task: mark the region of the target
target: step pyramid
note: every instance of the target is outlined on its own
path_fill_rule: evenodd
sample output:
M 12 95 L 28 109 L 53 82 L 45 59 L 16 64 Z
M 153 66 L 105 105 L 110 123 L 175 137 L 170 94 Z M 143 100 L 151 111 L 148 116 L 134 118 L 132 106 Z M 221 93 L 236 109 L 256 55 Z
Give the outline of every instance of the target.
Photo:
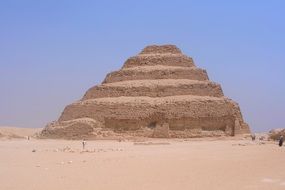
M 128 58 L 120 70 L 109 73 L 101 84 L 90 88 L 85 94 L 82 99 L 67 106 L 66 107 L 57 121 L 49 123 L 41 133 L 43 137 L 56 138 L 86 138 L 145 137 L 179 138 L 200 137 L 233 136 L 239 134 L 245 134 L 250 133 L 249 127 L 244 121 L 238 104 L 224 96 L 221 86 L 218 84 L 209 80 L 206 70 L 196 67 L 192 59 L 182 53 L 180 49 L 173 45 L 153 45 L 145 47 L 138 55 Z

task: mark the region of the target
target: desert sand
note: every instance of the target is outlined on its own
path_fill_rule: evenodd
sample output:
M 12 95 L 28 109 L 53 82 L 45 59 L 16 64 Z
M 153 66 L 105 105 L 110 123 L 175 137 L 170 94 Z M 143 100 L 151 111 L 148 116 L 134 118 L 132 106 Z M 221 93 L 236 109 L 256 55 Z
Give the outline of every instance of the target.
M 2 139 L 0 141 L 0 178 L 1 190 L 61 190 L 65 189 L 74 190 L 92 190 L 96 189 L 109 190 L 138 190 L 142 189 L 155 190 L 161 189 L 166 190 L 183 189 L 240 190 L 248 189 L 252 190 L 285 189 L 285 161 L 285 147 L 278 147 L 275 142 L 226 139 L 222 140 L 200 139 L 148 139 L 139 142 L 127 141 L 120 142 L 107 140 L 88 141 L 84 152 L 80 141 L 57 140 L 23 139 Z

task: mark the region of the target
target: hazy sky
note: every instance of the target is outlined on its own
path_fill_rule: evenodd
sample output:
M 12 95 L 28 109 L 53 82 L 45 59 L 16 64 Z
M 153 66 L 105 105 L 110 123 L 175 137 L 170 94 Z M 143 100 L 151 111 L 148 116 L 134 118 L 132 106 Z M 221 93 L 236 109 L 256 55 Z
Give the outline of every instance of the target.
M 0 3 L 0 125 L 23 127 L 44 127 L 46 123 L 57 119 L 66 105 L 81 98 L 87 89 L 101 82 L 108 72 L 119 69 L 127 58 L 136 54 L 145 46 L 151 44 L 175 44 L 186 54 L 194 58 L 196 66 L 207 69 L 210 79 L 221 84 L 225 95 L 233 99 L 239 103 L 245 120 L 251 127 L 252 131 L 264 131 L 273 128 L 285 128 L 285 0 L 240 0 L 236 1 L 220 0 L 189 0 L 181 1 L 177 0 L 111 1 L 81 1 L 61 0 L 37 1 L 7 0 Z

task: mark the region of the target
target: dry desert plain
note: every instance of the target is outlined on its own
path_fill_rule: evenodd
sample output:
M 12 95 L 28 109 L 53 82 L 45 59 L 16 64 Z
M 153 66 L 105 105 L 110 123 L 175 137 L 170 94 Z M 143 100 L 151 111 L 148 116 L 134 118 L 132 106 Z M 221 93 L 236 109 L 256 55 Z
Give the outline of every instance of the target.
M 140 142 L 126 141 L 122 142 L 107 140 L 88 141 L 84 152 L 80 141 L 57 140 L 21 139 L 13 139 L 1 138 L 0 143 L 0 190 L 7 190 L 92 190 L 96 189 L 103 190 L 141 190 L 145 189 L 152 190 L 172 190 L 176 189 L 183 190 L 195 189 L 240 190 L 246 189 L 253 190 L 271 190 L 285 189 L 285 147 L 278 147 L 275 142 L 265 142 L 245 140 L 225 139 L 221 140 L 205 139 L 148 139 Z

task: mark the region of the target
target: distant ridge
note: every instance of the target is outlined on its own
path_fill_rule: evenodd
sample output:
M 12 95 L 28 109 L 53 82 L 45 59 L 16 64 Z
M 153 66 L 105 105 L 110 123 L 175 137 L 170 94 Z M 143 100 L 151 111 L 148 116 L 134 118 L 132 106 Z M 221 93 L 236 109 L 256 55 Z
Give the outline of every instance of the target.
M 23 138 L 32 137 L 36 135 L 43 129 L 41 128 L 26 128 L 14 127 L 0 126 L 0 138 L 5 138 L 9 139 L 14 138 Z

